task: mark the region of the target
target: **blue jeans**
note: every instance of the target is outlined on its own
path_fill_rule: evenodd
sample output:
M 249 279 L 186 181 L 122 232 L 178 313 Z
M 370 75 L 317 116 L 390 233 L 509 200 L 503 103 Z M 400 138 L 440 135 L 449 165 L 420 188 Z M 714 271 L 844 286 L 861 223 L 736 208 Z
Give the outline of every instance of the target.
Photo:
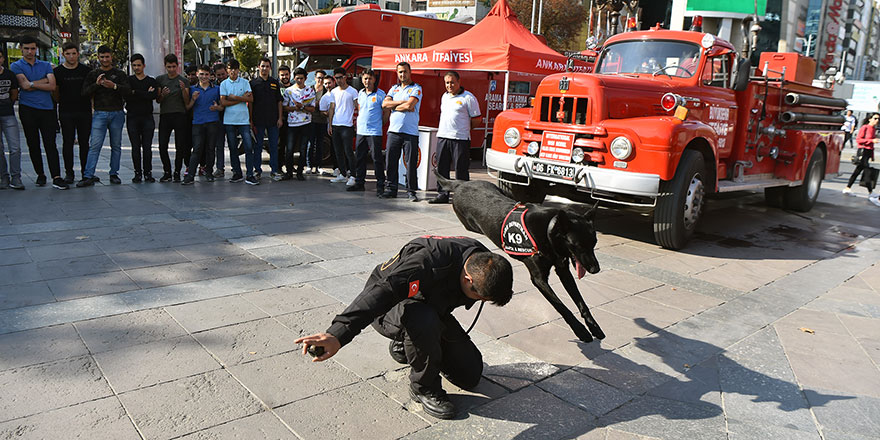
M 230 163 L 234 175 L 242 175 L 241 165 L 237 150 L 237 146 L 235 141 L 237 135 L 241 136 L 245 152 L 245 156 L 246 176 L 250 177 L 254 175 L 256 168 L 259 164 L 259 152 L 255 152 L 249 125 L 224 125 L 226 133 L 227 141 L 230 151 Z
M 14 114 L 7 116 L 0 116 L 0 178 L 7 177 L 20 178 L 21 174 L 21 148 L 18 124 Z M 4 144 L 4 137 L 9 151 L 9 165 L 7 170 L 6 158 Z
M 270 164 L 271 172 L 275 173 L 279 173 L 278 151 L 279 133 L 279 128 L 274 124 L 266 126 L 262 125 L 254 125 L 257 151 L 261 149 L 264 131 L 268 137 L 269 144 Z M 257 167 L 261 169 L 261 163 L 257 163 Z
M 93 114 L 88 157 L 84 174 L 84 178 L 90 178 L 94 177 L 97 164 L 107 131 L 109 128 L 110 136 L 111 155 L 110 162 L 110 176 L 117 175 L 120 167 L 122 134 L 122 130 L 125 122 L 125 113 L 122 111 L 95 111 Z

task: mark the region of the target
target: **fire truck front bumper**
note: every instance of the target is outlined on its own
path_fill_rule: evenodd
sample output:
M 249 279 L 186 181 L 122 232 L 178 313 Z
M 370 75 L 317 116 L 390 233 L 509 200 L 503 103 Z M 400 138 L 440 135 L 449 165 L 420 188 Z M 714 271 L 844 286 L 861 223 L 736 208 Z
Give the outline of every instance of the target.
M 498 179 L 512 184 L 529 185 L 533 179 L 574 186 L 581 191 L 590 192 L 593 198 L 634 205 L 653 205 L 659 191 L 660 178 L 658 174 L 648 174 L 572 164 L 568 164 L 488 150 L 486 154 L 487 166 L 490 172 L 499 172 Z M 616 197 L 616 195 L 652 199 L 650 203 L 640 202 L 627 202 L 628 197 Z

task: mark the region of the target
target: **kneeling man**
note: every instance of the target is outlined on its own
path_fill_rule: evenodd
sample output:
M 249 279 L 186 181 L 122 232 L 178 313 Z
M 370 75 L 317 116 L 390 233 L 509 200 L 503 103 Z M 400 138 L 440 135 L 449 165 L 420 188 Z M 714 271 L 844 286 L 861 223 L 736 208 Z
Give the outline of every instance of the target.
M 299 338 L 294 342 L 303 344 L 304 354 L 310 346 L 323 347 L 323 352 L 314 361 L 323 361 L 330 358 L 370 323 L 381 334 L 391 340 L 390 347 L 391 356 L 398 362 L 410 365 L 410 393 L 413 399 L 421 403 L 426 413 L 445 420 L 455 416 L 455 409 L 441 386 L 441 373 L 452 383 L 464 389 L 474 388 L 480 381 L 483 366 L 481 353 L 451 313 L 458 306 L 469 308 L 479 301 L 489 301 L 498 306 L 503 306 L 511 299 L 513 279 L 511 264 L 503 256 L 491 252 L 477 240 L 465 237 L 447 237 L 425 236 L 411 241 L 389 260 L 374 269 L 363 290 L 343 312 L 335 317 L 327 332 Z

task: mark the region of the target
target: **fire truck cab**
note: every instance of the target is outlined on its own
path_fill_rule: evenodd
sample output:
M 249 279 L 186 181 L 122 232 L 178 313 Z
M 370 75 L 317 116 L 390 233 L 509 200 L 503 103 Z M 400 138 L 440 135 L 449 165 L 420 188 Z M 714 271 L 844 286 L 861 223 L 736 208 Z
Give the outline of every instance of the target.
M 593 73 L 566 73 L 547 76 L 538 87 L 532 108 L 504 111 L 496 120 L 494 131 L 497 135 L 485 157 L 490 174 L 497 176 L 499 183 L 521 201 L 541 201 L 549 193 L 584 201 L 595 200 L 652 209 L 654 234 L 658 244 L 671 249 L 682 249 L 694 232 L 708 193 L 764 188 L 767 203 L 799 211 L 811 210 L 825 175 L 837 173 L 844 136 L 839 128 L 844 118 L 836 113 L 846 107 L 846 101 L 832 98 L 830 90 L 810 86 L 816 63 L 792 53 L 763 53 L 758 68 L 754 72 L 747 60 L 739 57 L 732 44 L 705 32 L 656 30 L 622 33 L 608 39 L 599 54 Z

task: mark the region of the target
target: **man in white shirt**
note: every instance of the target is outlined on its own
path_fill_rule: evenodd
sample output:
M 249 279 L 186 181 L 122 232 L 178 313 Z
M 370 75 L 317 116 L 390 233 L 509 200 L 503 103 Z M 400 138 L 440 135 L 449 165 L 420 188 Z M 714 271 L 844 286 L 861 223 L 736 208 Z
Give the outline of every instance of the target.
M 288 112 L 288 140 L 285 157 L 285 161 L 287 172 L 277 180 L 290 180 L 292 176 L 294 151 L 300 151 L 299 162 L 296 174 L 297 180 L 306 180 L 303 174 L 307 163 L 307 141 L 311 136 L 312 111 L 314 111 L 316 98 L 314 89 L 305 85 L 307 72 L 301 68 L 296 68 L 293 74 L 294 84 L 285 90 L 283 96 L 283 109 Z
M 479 124 L 481 115 L 478 102 L 473 94 L 463 88 L 460 82 L 460 75 L 454 71 L 450 71 L 444 76 L 444 80 L 447 92 L 441 97 L 441 111 L 438 131 L 437 168 L 439 174 L 448 179 L 450 175 L 450 164 L 455 163 L 456 180 L 469 180 L 470 150 L 471 146 L 470 137 L 471 130 Z M 428 202 L 432 204 L 449 203 L 449 192 L 442 189 L 438 182 L 438 196 Z
M 356 158 L 353 151 L 354 129 L 354 114 L 358 97 L 358 92 L 347 84 L 347 79 L 345 70 L 341 68 L 335 68 L 334 75 L 337 85 L 330 93 L 333 99 L 328 112 L 328 132 L 332 137 L 334 148 L 341 173 L 330 182 L 338 183 L 347 181 L 347 186 L 355 185 L 354 175 L 356 167 Z

